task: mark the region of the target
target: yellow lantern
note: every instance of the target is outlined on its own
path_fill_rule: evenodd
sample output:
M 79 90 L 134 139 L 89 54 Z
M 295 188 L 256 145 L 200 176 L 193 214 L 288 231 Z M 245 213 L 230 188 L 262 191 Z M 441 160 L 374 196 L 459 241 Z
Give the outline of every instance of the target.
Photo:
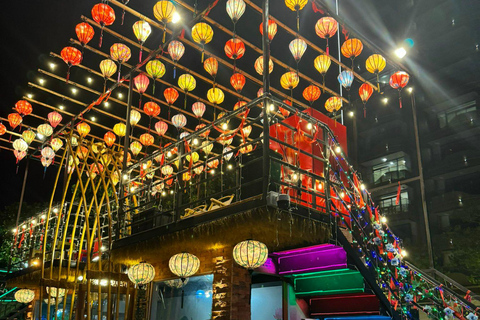
M 88 124 L 84 122 L 80 122 L 77 126 L 77 130 L 80 136 L 81 137 L 83 138 L 88 135 L 91 129 L 89 125 Z
M 201 44 L 202 46 L 202 56 L 201 61 L 203 64 L 204 58 L 204 45 L 209 43 L 212 39 L 214 33 L 212 27 L 206 23 L 202 22 L 198 22 L 200 23 L 195 24 L 192 29 L 192 37 L 195 42 Z
M 120 137 L 124 137 L 126 134 L 126 125 L 123 123 L 118 123 L 114 125 L 113 130 L 116 135 Z
M 386 66 L 386 60 L 382 55 L 376 54 L 372 54 L 366 61 L 366 69 L 371 73 L 376 74 L 377 78 L 377 86 L 379 89 L 379 73 L 383 71 Z
M 29 146 L 31 143 L 34 139 L 36 135 L 32 130 L 27 130 L 23 132 L 22 135 L 23 140 L 24 140 Z
M 299 82 L 299 78 L 297 73 L 292 71 L 288 72 L 287 72 L 281 76 L 280 82 L 282 87 L 287 90 L 292 90 L 298 86 Z
M 325 88 L 325 77 L 326 73 L 331 65 L 331 58 L 327 55 L 320 55 L 316 57 L 314 61 L 314 66 L 318 72 L 322 75 L 323 81 L 323 85 Z
M 140 44 L 140 51 L 139 60 L 141 63 L 142 59 L 143 45 L 151 33 L 151 28 L 147 21 L 141 20 L 136 22 L 135 22 L 132 28 L 135 35 L 135 36 Z
M 184 174 L 183 172 L 182 180 L 185 181 L 189 181 L 191 178 L 191 174 L 189 172 L 185 172 Z
M 135 127 L 137 125 L 141 118 L 141 113 L 135 110 L 131 110 L 130 115 L 130 123 L 132 127 Z
M 127 274 L 128 274 L 128 278 L 135 284 L 141 286 L 149 283 L 154 279 L 155 275 L 155 270 L 154 268 L 151 264 L 143 262 L 138 264 L 137 264 L 129 268 Z
M 33 290 L 27 289 L 21 289 L 17 291 L 14 296 L 16 301 L 26 304 L 29 303 L 34 300 L 35 296 L 35 294 Z
M 117 70 L 117 66 L 114 61 L 109 59 L 105 59 L 100 62 L 100 69 L 102 74 L 104 78 L 104 91 L 105 93 L 107 79 L 111 77 Z
M 256 71 L 259 75 L 263 75 L 263 56 L 260 56 L 255 62 L 254 67 Z M 272 72 L 274 68 L 274 64 L 272 60 L 270 58 L 269 60 L 269 73 L 273 73 Z
M 185 95 L 184 104 L 184 109 L 186 109 L 187 97 L 187 92 L 189 92 L 195 89 L 196 85 L 196 81 L 194 77 L 190 74 L 184 74 L 179 77 L 178 82 L 179 87 L 183 90 L 184 90 Z
M 51 136 L 53 132 L 53 128 L 48 124 L 42 124 L 37 127 L 37 132 L 45 137 L 47 137 Z
M 266 245 L 261 242 L 253 240 L 247 240 L 239 243 L 234 247 L 233 251 L 233 255 L 235 262 L 241 266 L 250 270 L 256 269 L 261 266 L 265 263 L 268 257 L 268 249 Z
M 210 88 L 207 93 L 207 97 L 210 102 L 214 104 L 221 104 L 224 100 L 224 94 L 222 90 L 218 88 Z
M 136 156 L 139 154 L 142 148 L 142 144 L 140 142 L 136 141 L 135 141 L 130 144 L 130 150 L 131 150 L 133 155 Z
M 327 99 L 327 101 L 325 103 L 325 108 L 328 112 L 332 112 L 335 114 L 342 106 L 342 100 L 340 97 L 334 96 Z
M 299 11 L 303 9 L 308 2 L 308 0 L 285 0 L 285 3 L 287 7 L 293 11 L 296 11 L 297 15 L 297 31 L 299 31 Z
M 160 78 L 165 74 L 166 70 L 165 66 L 161 61 L 157 60 L 152 60 L 147 63 L 146 67 L 146 71 L 155 81 L 153 81 L 153 94 L 155 94 L 155 84 L 156 80 Z
M 203 141 L 202 144 L 202 149 L 205 153 L 208 156 L 211 151 L 212 151 L 213 147 L 213 143 L 207 141 Z
M 187 161 L 191 162 L 190 161 L 192 158 L 192 162 L 195 163 L 199 160 L 199 154 L 197 152 L 193 152 L 190 157 L 190 155 L 187 155 L 186 157 Z
M 56 152 L 61 148 L 62 148 L 63 144 L 62 140 L 58 138 L 55 138 L 51 140 L 50 144 L 53 150 Z
M 173 19 L 176 12 L 176 8 L 173 2 L 166 0 L 164 1 L 158 1 L 155 5 L 153 9 L 154 15 L 156 19 L 160 21 L 163 25 L 164 29 L 162 42 L 165 43 L 166 27 L 167 23 L 171 22 Z

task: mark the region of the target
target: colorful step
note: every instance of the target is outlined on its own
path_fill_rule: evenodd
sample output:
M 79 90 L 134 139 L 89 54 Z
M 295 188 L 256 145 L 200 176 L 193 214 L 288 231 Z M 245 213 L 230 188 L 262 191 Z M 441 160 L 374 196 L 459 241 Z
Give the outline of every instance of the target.
M 353 315 L 379 315 L 380 303 L 377 297 L 371 294 L 355 293 L 353 294 L 333 295 L 310 298 L 308 301 L 310 308 L 310 316 L 321 316 L 323 317 L 328 316 Z M 345 317 L 340 319 L 346 319 Z
M 336 294 L 357 293 L 364 292 L 364 280 L 362 275 L 358 271 L 347 269 L 342 269 L 338 270 L 334 270 L 310 273 L 290 275 L 293 279 L 294 289 L 297 296 L 308 296 L 331 295 Z
M 373 315 L 371 316 L 362 316 L 344 317 L 334 317 L 324 318 L 324 320 L 391 320 L 391 317 L 387 316 Z

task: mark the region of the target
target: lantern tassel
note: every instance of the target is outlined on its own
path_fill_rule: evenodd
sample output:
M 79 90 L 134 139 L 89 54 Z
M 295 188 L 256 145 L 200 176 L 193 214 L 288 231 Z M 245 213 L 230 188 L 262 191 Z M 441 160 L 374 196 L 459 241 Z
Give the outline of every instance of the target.
M 297 30 L 299 33 L 299 10 L 298 9 L 296 10 L 297 14 Z
M 66 83 L 68 83 L 70 75 L 70 65 L 67 72 L 66 81 Z
M 174 66 L 174 72 L 173 77 L 175 80 L 176 76 L 176 63 Z
M 155 85 L 156 79 L 153 79 L 153 91 L 152 95 L 156 94 L 155 93 Z
M 164 24 L 163 32 L 162 43 L 165 43 L 166 37 L 166 24 Z
M 399 104 L 401 110 L 402 108 L 402 104 L 401 91 L 399 91 Z
M 201 63 L 205 62 L 204 61 L 204 49 L 202 46 L 202 50 Z
M 140 48 L 139 59 L 140 64 L 142 61 L 142 54 L 143 50 L 143 46 L 142 44 Z
M 327 39 L 326 50 L 326 55 L 329 56 L 329 43 L 328 39 L 329 39 L 327 36 L 326 41 Z
M 187 92 L 185 91 L 184 105 L 184 109 L 186 109 L 187 101 Z
M 120 82 L 121 71 L 121 67 L 122 65 L 123 64 L 119 63 L 118 73 L 118 77 L 117 82 Z
M 121 24 L 123 27 L 124 22 L 125 12 L 125 8 L 122 13 L 122 20 Z
M 182 310 L 183 309 L 184 303 L 184 290 L 182 287 L 181 305 Z
M 99 42 L 99 46 L 100 48 L 102 47 L 103 37 L 103 28 L 102 26 L 101 31 Z
M 366 118 L 366 106 L 364 103 L 364 109 L 363 107 L 364 113 L 364 118 Z
M 106 88 L 106 84 L 107 80 L 106 77 L 104 81 L 103 94 L 105 94 Z

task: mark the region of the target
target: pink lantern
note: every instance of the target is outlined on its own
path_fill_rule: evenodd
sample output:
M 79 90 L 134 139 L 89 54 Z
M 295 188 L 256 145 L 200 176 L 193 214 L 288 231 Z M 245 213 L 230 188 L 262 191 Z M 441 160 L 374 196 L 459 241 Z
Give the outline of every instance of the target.
M 203 115 L 206 109 L 206 107 L 204 103 L 200 102 L 195 102 L 192 106 L 192 110 L 195 115 L 197 118 L 201 118 Z
M 158 121 L 155 125 L 155 129 L 157 132 L 159 136 L 163 136 L 166 132 L 168 129 L 168 124 L 162 121 Z
M 61 114 L 55 111 L 48 113 L 48 120 L 50 124 L 53 128 L 57 128 L 55 127 L 62 121 L 62 117 Z

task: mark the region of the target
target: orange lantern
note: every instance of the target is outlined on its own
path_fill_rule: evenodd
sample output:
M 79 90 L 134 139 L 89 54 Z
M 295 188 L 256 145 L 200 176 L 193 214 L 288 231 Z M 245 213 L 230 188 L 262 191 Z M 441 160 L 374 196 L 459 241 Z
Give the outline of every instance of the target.
M 256 71 L 259 75 L 263 75 L 263 56 L 259 56 L 255 62 L 254 67 Z M 271 73 L 273 71 L 274 65 L 273 61 L 270 58 L 269 61 L 269 73 Z
M 359 40 L 360 39 L 350 38 L 343 43 L 341 47 L 341 52 L 346 58 L 350 58 L 352 61 L 352 70 L 354 66 L 354 64 L 353 66 L 354 60 L 354 59 L 360 55 L 363 49 L 363 45 L 361 41 Z
M 235 102 L 234 109 L 235 110 L 236 110 L 242 107 L 248 103 L 245 101 L 243 101 L 241 100 L 236 103 Z M 238 115 L 242 117 L 245 115 L 245 112 L 243 112 Z
M 157 2 L 154 7 L 153 10 L 155 18 L 160 21 L 163 25 L 163 35 L 162 42 L 165 43 L 166 29 L 166 25 L 173 20 L 174 16 L 176 12 L 176 8 L 173 2 L 168 0 L 163 0 Z
M 327 43 L 326 48 L 326 54 L 328 57 L 329 53 L 329 45 L 328 40 L 335 35 L 338 29 L 338 24 L 336 20 L 334 18 L 330 17 L 324 17 L 320 19 L 316 22 L 315 29 L 316 33 L 321 39 L 326 39 Z
M 303 9 L 308 2 L 308 0 L 285 0 L 285 3 L 287 7 L 293 11 L 296 11 L 297 15 L 297 30 L 299 33 L 299 11 Z
M 373 92 L 373 89 L 371 85 L 367 83 L 365 83 L 361 85 L 359 89 L 359 95 L 363 103 L 364 107 L 364 117 L 366 117 L 366 103 L 369 99 L 371 96 Z
M 164 90 L 164 96 L 166 101 L 167 101 L 169 109 L 168 112 L 168 117 L 170 120 L 170 113 L 171 105 L 173 105 L 178 98 L 179 96 L 179 94 L 177 90 L 173 88 L 168 88 Z
M 116 137 L 114 133 L 110 131 L 108 131 L 104 136 L 104 140 L 107 146 L 109 147 L 113 146 L 116 140 Z
M 64 47 L 61 52 L 61 56 L 63 60 L 68 66 L 68 70 L 66 80 L 66 82 L 68 82 L 70 74 L 70 68 L 73 66 L 78 65 L 81 63 L 82 59 L 82 53 L 77 49 L 73 47 Z
M 168 48 L 168 52 L 171 58 L 174 62 L 174 73 L 173 77 L 175 80 L 176 76 L 176 65 L 178 61 L 184 55 L 185 49 L 184 45 L 180 41 L 174 40 L 169 43 Z
M 100 47 L 102 46 L 103 34 L 103 28 L 106 26 L 112 25 L 114 23 L 115 19 L 115 13 L 113 9 L 109 5 L 102 3 L 100 3 L 95 5 L 92 9 L 92 16 L 95 22 L 97 22 L 101 27 L 101 32 L 99 46 Z
M 77 24 L 77 25 L 75 29 L 77 37 L 82 46 L 83 47 L 91 41 L 94 35 L 94 31 L 93 27 L 89 24 L 85 22 L 84 22 Z
M 8 120 L 9 124 L 13 131 L 19 124 L 21 124 L 23 120 L 20 114 L 16 113 L 12 113 L 8 115 Z
M 218 62 L 216 58 L 212 57 L 210 57 L 204 61 L 204 69 L 213 77 L 214 83 L 218 70 Z
M 113 60 L 118 62 L 119 64 L 118 73 L 118 77 L 117 81 L 120 82 L 121 69 L 121 65 L 125 62 L 127 62 L 131 57 L 131 51 L 129 47 L 121 43 L 114 43 L 110 48 L 110 55 Z
M 84 122 L 80 122 L 77 126 L 77 130 L 79 134 L 82 138 L 89 134 L 90 130 L 91 130 L 90 126 L 86 123 Z
M 56 127 L 62 120 L 62 115 L 55 111 L 48 113 L 48 120 L 50 124 L 53 128 L 57 128 Z
M 329 112 L 333 112 L 334 117 L 335 119 L 336 113 L 342 106 L 342 100 L 340 97 L 334 96 L 327 99 L 327 101 L 325 103 L 325 109 Z
M 311 86 L 306 87 L 303 92 L 303 97 L 312 105 L 314 101 L 318 100 L 321 94 L 321 92 L 320 88 L 314 85 L 309 85 Z
M 230 81 L 230 82 L 233 88 L 235 89 L 237 93 L 240 93 L 242 90 L 246 82 L 245 76 L 242 74 L 239 73 L 235 73 L 231 76 Z
M 268 21 L 268 26 L 267 30 L 268 38 L 271 42 L 275 36 L 277 32 L 277 25 L 275 21 L 270 19 Z M 260 32 L 263 37 L 263 21 L 260 25 Z
M 23 116 L 25 116 L 29 115 L 32 111 L 33 110 L 32 105 L 28 102 L 24 100 L 20 100 L 15 104 L 15 108 L 18 113 Z
M 5 125 L 2 123 L 0 123 L 0 136 L 5 134 L 7 130 Z
M 147 147 L 153 144 L 154 142 L 154 137 L 148 133 L 145 133 L 140 136 L 140 141 L 143 145 Z
M 235 73 L 236 65 L 236 60 L 242 58 L 245 52 L 245 46 L 243 42 L 237 38 L 233 38 L 233 39 L 228 40 L 224 48 L 226 54 L 229 58 L 234 60 L 234 71 Z
M 155 129 L 157 132 L 159 136 L 163 136 L 166 132 L 168 129 L 168 124 L 162 121 L 158 121 L 155 125 Z
M 214 32 L 213 31 L 212 27 L 206 23 L 202 22 L 199 22 L 192 27 L 192 37 L 195 42 L 201 44 L 202 48 L 202 56 L 201 61 L 203 64 L 204 58 L 204 48 L 205 44 L 207 44 L 212 40 Z
M 400 108 L 402 108 L 401 91 L 408 83 L 410 77 L 408 73 L 401 71 L 394 73 L 390 78 L 389 84 L 393 89 L 397 89 L 399 93 L 399 100 Z
M 143 109 L 146 115 L 147 114 L 151 119 L 151 117 L 155 117 L 159 115 L 161 110 L 160 106 L 157 103 L 153 102 L 148 102 L 144 105 Z

